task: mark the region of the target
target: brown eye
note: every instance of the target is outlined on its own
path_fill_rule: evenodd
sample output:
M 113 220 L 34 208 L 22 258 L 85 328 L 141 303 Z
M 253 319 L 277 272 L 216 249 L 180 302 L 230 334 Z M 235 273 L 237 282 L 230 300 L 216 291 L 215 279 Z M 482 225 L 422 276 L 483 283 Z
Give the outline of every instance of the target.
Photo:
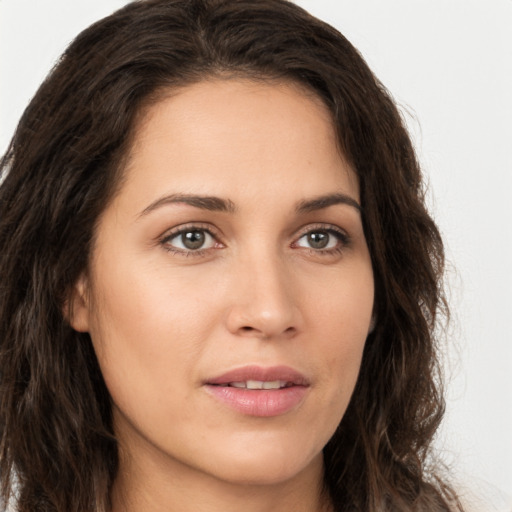
M 328 232 L 318 232 L 309 233 L 305 236 L 307 236 L 307 240 L 310 247 L 316 249 L 322 249 L 326 248 L 329 242 L 330 236 Z
M 297 246 L 304 247 L 316 250 L 326 250 L 335 248 L 340 244 L 341 234 L 328 230 L 314 230 L 303 235 L 297 242 Z
M 191 250 L 195 250 L 199 249 L 203 246 L 206 237 L 204 232 L 200 231 L 190 231 L 181 234 L 181 241 L 184 247 Z
M 208 249 L 215 246 L 215 239 L 207 230 L 201 229 L 188 229 L 177 233 L 168 238 L 164 241 L 166 245 L 170 246 L 175 249 L 183 251 L 197 251 L 203 249 Z

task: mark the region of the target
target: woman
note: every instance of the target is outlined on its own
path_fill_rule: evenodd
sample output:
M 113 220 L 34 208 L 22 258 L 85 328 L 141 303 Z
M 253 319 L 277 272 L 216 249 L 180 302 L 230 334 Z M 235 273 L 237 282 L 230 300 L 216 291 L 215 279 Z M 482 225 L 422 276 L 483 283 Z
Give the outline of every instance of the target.
M 84 31 L 70 46 L 26 110 L 1 166 L 5 177 L 0 190 L 0 254 L 1 429 L 1 466 L 4 500 L 14 497 L 19 511 L 220 510 L 361 510 L 462 510 L 454 493 L 433 464 L 429 446 L 444 412 L 433 331 L 445 305 L 442 293 L 443 247 L 437 228 L 424 207 L 421 174 L 408 136 L 393 102 L 350 43 L 337 31 L 283 0 L 151 0 L 132 3 Z

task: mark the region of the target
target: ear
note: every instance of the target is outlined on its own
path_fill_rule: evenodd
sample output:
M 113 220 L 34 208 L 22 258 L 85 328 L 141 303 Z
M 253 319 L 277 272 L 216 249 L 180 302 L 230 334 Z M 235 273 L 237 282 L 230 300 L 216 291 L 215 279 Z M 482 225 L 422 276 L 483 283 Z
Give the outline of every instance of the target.
M 64 304 L 63 311 L 64 316 L 68 321 L 72 328 L 79 332 L 89 332 L 90 312 L 90 306 L 88 280 L 84 273 L 82 274 L 70 291 Z

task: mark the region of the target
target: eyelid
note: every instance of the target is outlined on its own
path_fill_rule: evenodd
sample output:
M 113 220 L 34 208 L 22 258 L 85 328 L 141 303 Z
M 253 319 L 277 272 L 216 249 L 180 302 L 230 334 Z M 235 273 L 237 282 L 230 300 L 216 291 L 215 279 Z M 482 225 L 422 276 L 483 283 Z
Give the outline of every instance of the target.
M 294 236 L 295 241 L 296 240 L 309 233 L 313 231 L 324 231 L 333 232 L 339 235 L 344 238 L 349 239 L 350 237 L 346 230 L 337 225 L 329 223 L 314 223 L 303 226 L 298 230 Z
M 304 248 L 318 254 L 330 254 L 339 252 L 351 244 L 351 238 L 347 231 L 336 225 L 328 223 L 314 223 L 301 227 L 294 237 L 291 247 L 303 248 L 301 246 L 296 245 L 299 240 L 309 233 L 317 231 L 324 231 L 332 234 L 337 237 L 338 237 L 341 247 L 339 246 L 332 248 L 324 249 Z
M 158 243 L 163 246 L 164 249 L 175 254 L 186 256 L 198 256 L 202 255 L 206 252 L 220 247 L 213 247 L 204 249 L 190 250 L 181 249 L 177 247 L 171 246 L 168 242 L 183 233 L 191 231 L 203 231 L 209 234 L 214 239 L 217 244 L 224 245 L 221 239 L 221 235 L 218 230 L 210 224 L 202 222 L 189 222 L 184 224 L 181 224 L 165 231 L 162 235 L 158 237 Z
M 183 256 L 201 256 L 213 250 L 225 247 L 220 231 L 214 226 L 208 223 L 200 222 L 188 222 L 174 227 L 164 232 L 158 239 L 158 243 L 167 251 Z M 294 235 L 290 247 L 308 250 L 313 253 L 326 255 L 340 252 L 351 244 L 351 238 L 346 230 L 337 225 L 329 223 L 313 223 L 301 227 Z M 182 233 L 195 230 L 207 232 L 216 241 L 216 246 L 203 249 L 191 250 L 187 250 L 172 246 L 168 242 Z M 332 234 L 338 238 L 339 242 L 336 247 L 324 249 L 320 249 L 308 248 L 297 245 L 298 241 L 303 237 L 308 234 L 317 231 L 324 231 Z

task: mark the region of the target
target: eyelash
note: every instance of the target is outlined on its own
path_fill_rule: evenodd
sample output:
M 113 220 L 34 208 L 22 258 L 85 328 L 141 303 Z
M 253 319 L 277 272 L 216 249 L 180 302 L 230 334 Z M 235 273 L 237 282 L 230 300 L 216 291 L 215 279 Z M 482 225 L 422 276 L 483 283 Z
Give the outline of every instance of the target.
M 320 224 L 316 225 L 308 225 L 290 246 L 297 247 L 298 241 L 309 234 L 322 232 L 334 236 L 338 242 L 335 247 L 327 249 L 318 249 L 302 247 L 304 249 L 308 251 L 311 255 L 320 256 L 332 256 L 341 254 L 346 248 L 350 246 L 351 240 L 347 233 L 336 226 L 328 224 Z
M 195 232 L 200 232 L 205 233 L 214 239 L 216 245 L 222 244 L 219 240 L 219 235 L 213 232 L 210 226 L 206 226 L 201 224 L 192 224 L 188 225 L 182 226 L 172 231 L 167 233 L 161 238 L 160 243 L 166 251 L 179 256 L 190 257 L 200 257 L 205 255 L 209 251 L 216 248 L 221 248 L 219 247 L 215 247 L 203 249 L 191 250 L 180 249 L 172 246 L 169 242 L 186 233 Z
M 213 232 L 210 226 L 206 226 L 201 224 L 190 224 L 178 228 L 164 235 L 159 242 L 166 251 L 180 256 L 189 257 L 201 257 L 213 249 L 217 249 L 225 247 L 219 240 L 219 235 Z M 350 244 L 351 240 L 348 234 L 336 226 L 332 225 L 320 224 L 306 227 L 290 246 L 304 249 L 313 255 L 328 256 L 332 256 L 342 253 Z M 213 238 L 215 245 L 222 247 L 211 247 L 204 249 L 199 249 L 195 250 L 191 249 L 182 249 L 172 246 L 169 242 L 186 233 L 191 232 L 202 232 Z M 302 238 L 310 234 L 319 232 L 326 233 L 335 237 L 338 242 L 335 247 L 326 249 L 317 249 L 299 246 L 298 243 Z

